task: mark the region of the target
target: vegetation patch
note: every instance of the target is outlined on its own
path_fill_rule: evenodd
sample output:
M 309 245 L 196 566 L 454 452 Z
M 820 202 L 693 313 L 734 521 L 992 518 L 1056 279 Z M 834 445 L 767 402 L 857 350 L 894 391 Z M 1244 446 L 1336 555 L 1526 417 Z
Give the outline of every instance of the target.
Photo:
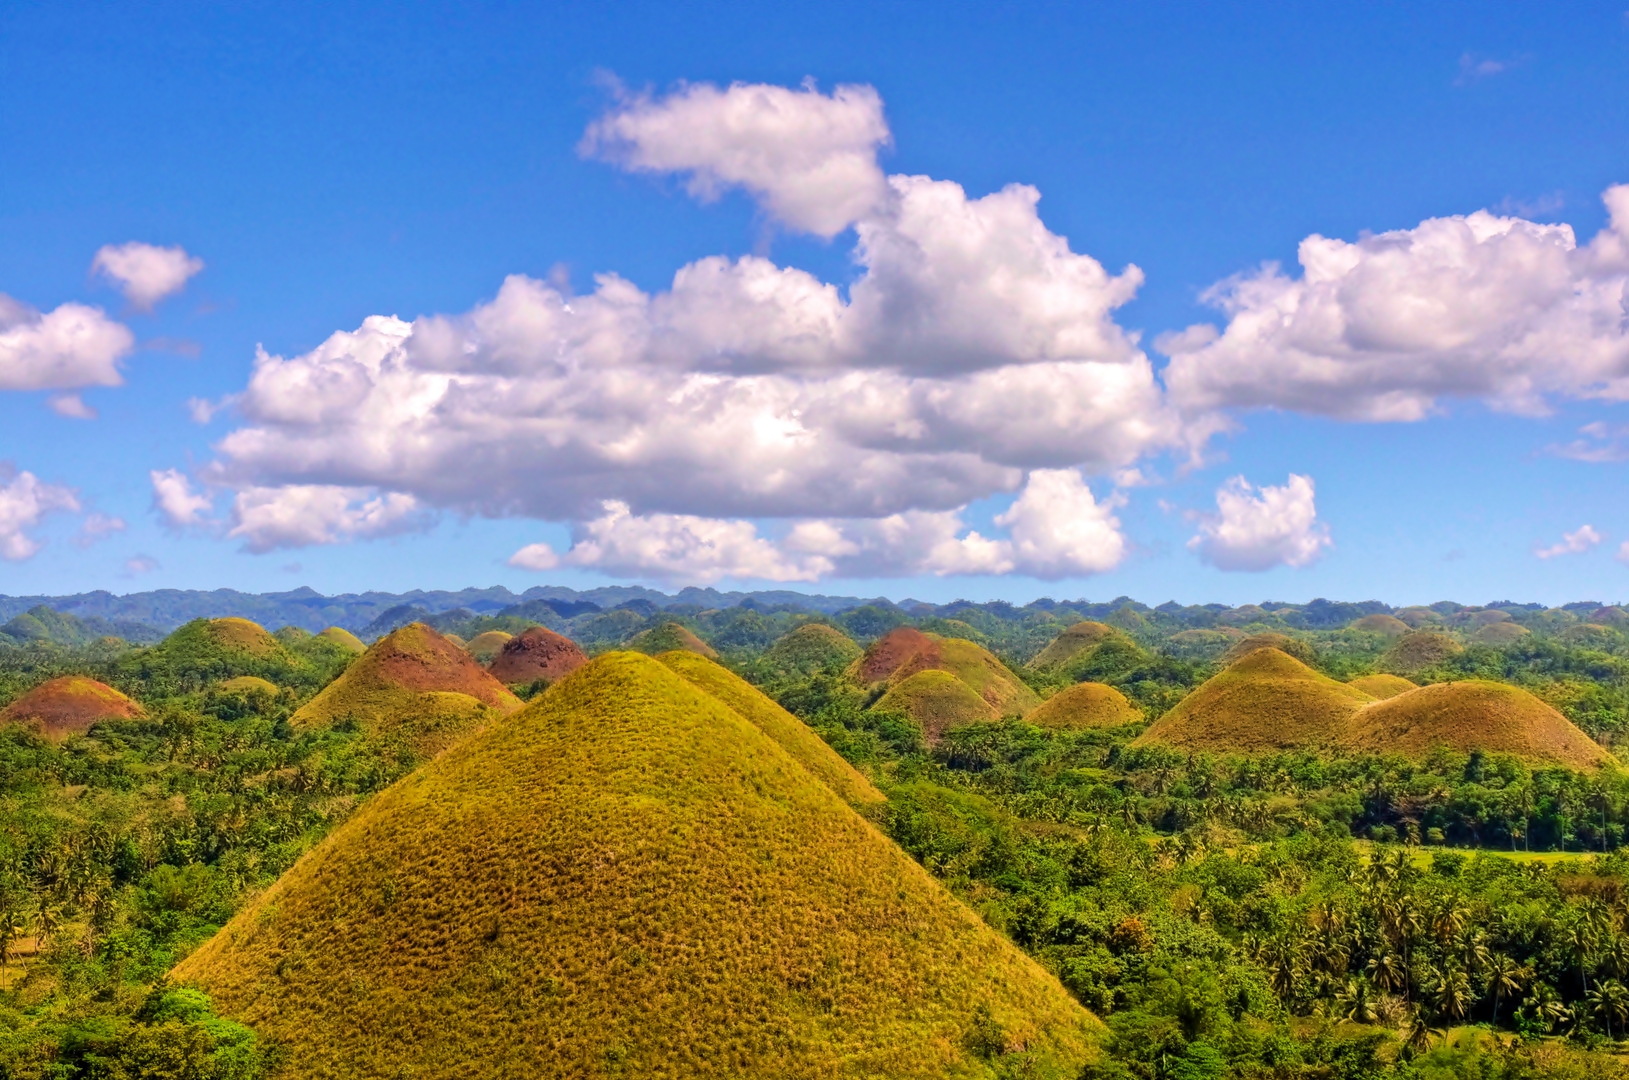
M 0 711 L 0 724 L 25 726 L 48 739 L 61 741 L 72 735 L 83 734 L 100 721 L 138 718 L 145 714 L 140 706 L 116 689 L 94 679 L 81 676 L 65 676 L 50 680 L 30 690 Z
M 283 1075 L 305 1077 L 506 1075 L 988 1077 L 1003 1075 L 1073 1078 L 1096 1056 L 1101 1025 L 1047 972 L 968 909 L 755 726 L 649 657 L 613 652 L 572 674 L 507 724 L 463 743 L 372 800 L 174 971 L 176 980 L 203 985 L 224 1013 L 253 1026 L 285 1054 Z
M 1611 755 L 1549 705 L 1521 688 L 1479 679 L 1425 686 L 1358 710 L 1341 742 L 1348 750 L 1423 756 L 1438 746 L 1465 753 L 1475 750 L 1491 754 L 1507 754 L 1528 761 L 1556 763 L 1579 769 L 1594 769 L 1614 760 Z
M 1101 683 L 1082 681 L 1055 694 L 1025 715 L 1025 721 L 1046 728 L 1064 730 L 1117 727 L 1142 721 L 1142 714 L 1119 690 Z

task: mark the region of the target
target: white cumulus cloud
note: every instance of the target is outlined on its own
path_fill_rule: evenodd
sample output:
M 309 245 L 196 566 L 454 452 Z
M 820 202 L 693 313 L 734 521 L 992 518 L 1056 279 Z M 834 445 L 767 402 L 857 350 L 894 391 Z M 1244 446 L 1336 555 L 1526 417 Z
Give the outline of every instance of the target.
M 78 511 L 81 507 L 72 489 L 43 482 L 29 471 L 18 471 L 8 463 L 0 463 L 0 558 L 12 561 L 26 560 L 37 553 L 42 544 L 30 533 L 50 513 L 61 511 Z
M 187 528 L 207 523 L 213 507 L 211 498 L 194 490 L 189 478 L 178 469 L 151 470 L 149 475 L 153 493 L 154 508 L 158 510 L 166 523 L 175 528 Z
M 1548 559 L 1563 555 L 1583 553 L 1600 544 L 1605 539 L 1592 525 L 1585 524 L 1573 532 L 1564 533 L 1561 541 L 1548 547 L 1536 547 L 1533 554 L 1540 559 Z
M 1077 470 L 1036 470 L 1030 474 L 1024 491 L 1008 510 L 996 518 L 996 524 L 1009 528 L 1015 566 L 1022 572 L 1045 580 L 1107 572 L 1117 567 L 1128 554 L 1128 545 L 1113 511 L 1124 499 L 1119 496 L 1098 502 Z
M 724 89 L 708 84 L 688 84 L 663 97 L 637 96 L 620 102 L 588 129 L 581 149 L 635 171 L 686 174 L 691 194 L 710 200 L 732 186 L 746 189 L 778 220 L 794 228 L 830 238 L 875 209 L 886 197 L 884 175 L 876 160 L 877 149 L 890 140 L 879 95 L 869 86 L 839 86 L 828 96 L 809 85 L 797 90 L 769 85 L 736 83 Z
M 414 497 L 396 492 L 379 493 L 363 488 L 313 484 L 244 489 L 235 496 L 228 536 L 244 540 L 246 549 L 255 553 L 393 535 L 423 527 L 424 520 Z
M 1629 400 L 1629 184 L 1605 192 L 1611 222 L 1586 247 L 1577 246 L 1572 228 L 1482 212 L 1427 220 L 1412 229 L 1385 232 L 1350 242 L 1313 235 L 1299 245 L 1300 277 L 1289 277 L 1273 266 L 1223 282 L 1206 295 L 1229 316 L 1221 333 L 1197 329 L 1160 338 L 1171 360 L 1164 377 L 1172 395 L 1183 408 L 1274 407 L 1357 420 L 1411 421 L 1433 414 L 1444 399 L 1477 399 L 1513 413 L 1543 413 L 1552 397 Z
M 1265 485 L 1257 489 L 1240 476 L 1229 479 L 1216 492 L 1217 513 L 1200 516 L 1198 532 L 1187 544 L 1206 562 L 1225 571 L 1263 571 L 1280 566 L 1303 567 L 1317 560 L 1332 543 L 1327 526 L 1317 521 L 1314 482 L 1310 477 L 1292 473 L 1284 486 Z
M 76 303 L 65 303 L 45 314 L 0 293 L 0 390 L 53 390 L 118 385 L 123 382 L 117 365 L 133 349 L 134 337 L 129 328 L 107 317 L 100 309 Z
M 93 260 L 92 271 L 110 280 L 135 308 L 148 312 L 161 300 L 182 290 L 188 280 L 205 268 L 202 260 L 190 255 L 180 246 L 164 247 L 134 241 L 119 245 L 107 245 L 98 250 Z

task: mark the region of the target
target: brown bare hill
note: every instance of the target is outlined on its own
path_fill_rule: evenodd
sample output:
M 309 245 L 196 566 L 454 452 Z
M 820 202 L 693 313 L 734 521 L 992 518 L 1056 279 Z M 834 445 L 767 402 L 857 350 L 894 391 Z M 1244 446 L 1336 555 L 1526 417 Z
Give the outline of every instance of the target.
M 1380 658 L 1379 665 L 1382 670 L 1396 674 L 1410 676 L 1433 666 L 1463 651 L 1462 646 L 1447 634 L 1431 631 L 1415 631 L 1397 640 Z
M 25 726 L 48 739 L 59 742 L 74 734 L 83 734 L 99 721 L 139 718 L 145 714 L 139 705 L 114 688 L 85 676 L 62 676 L 35 687 L 0 710 L 0 724 Z
M 777 743 L 802 765 L 850 804 L 858 806 L 883 802 L 886 798 L 871 783 L 805 724 L 747 681 L 714 661 L 685 650 L 672 650 L 655 658 L 697 688 L 717 699 L 753 724 Z
M 1390 674 L 1382 673 L 1363 676 L 1349 680 L 1348 684 L 1378 700 L 1384 700 L 1418 688 L 1416 684 L 1402 677 Z
M 687 651 L 715 660 L 719 654 L 686 627 L 675 621 L 667 621 L 638 633 L 626 643 L 626 648 L 654 656 L 664 652 L 679 650 Z
M 1480 644 L 1500 646 L 1509 644 L 1528 636 L 1531 632 L 1517 623 L 1506 621 L 1484 624 L 1471 635 L 1471 640 Z
M 400 743 L 420 755 L 433 754 L 475 729 L 520 707 L 521 702 L 464 651 L 421 622 L 399 628 L 381 639 L 290 719 L 296 729 L 309 729 L 346 720 L 355 721 L 370 738 Z
M 1065 664 L 1081 653 L 1120 633 L 1113 627 L 1101 622 L 1087 620 L 1074 623 L 1063 630 L 1039 653 L 1029 661 L 1028 666 L 1037 670 L 1048 670 Z
M 1348 628 L 1362 632 L 1378 634 L 1387 637 L 1399 637 L 1409 632 L 1410 628 L 1409 624 L 1391 615 L 1380 613 L 1365 616 L 1353 621 Z
M 1286 654 L 1305 664 L 1310 665 L 1315 662 L 1315 652 L 1307 642 L 1276 632 L 1264 632 L 1243 638 L 1229 648 L 1222 658 L 1224 663 L 1231 664 L 1258 650 L 1273 649 Z
M 936 668 L 918 672 L 894 684 L 872 707 L 875 711 L 900 713 L 910 717 L 919 725 L 928 743 L 937 743 L 947 729 L 972 723 L 997 719 L 998 713 L 968 685 L 951 673 Z
M 1342 742 L 1348 750 L 1421 756 L 1440 745 L 1465 753 L 1474 749 L 1512 755 L 1534 762 L 1559 764 L 1578 769 L 1596 768 L 1613 760 L 1610 754 L 1549 705 L 1519 687 L 1481 680 L 1429 685 L 1365 707 L 1356 713 Z
M 860 682 L 873 686 L 883 681 L 892 688 L 924 671 L 935 670 L 946 672 L 958 678 L 986 703 L 995 716 L 1023 715 L 1040 702 L 1037 695 L 988 650 L 972 641 L 924 633 L 908 627 L 899 627 L 881 638 L 856 662 L 851 671 Z
M 354 634 L 348 630 L 337 626 L 331 626 L 321 632 L 318 636 L 330 641 L 344 649 L 356 654 L 360 654 L 366 651 L 366 645 Z
M 620 652 L 604 655 L 560 682 L 515 718 L 454 748 L 372 799 L 173 971 L 174 978 L 209 991 L 221 1013 L 251 1025 L 281 1049 L 281 1077 L 321 1080 L 356 1077 L 738 1077 L 750 1080 L 993 1078 L 997 1067 L 979 1054 L 974 1031 L 998 1028 L 1015 1051 L 998 1061 L 1038 1077 L 1072 1077 L 1097 1056 L 1102 1027 L 1056 980 L 973 913 L 753 724 L 649 657 Z
M 1026 714 L 1024 720 L 1041 727 L 1062 730 L 1115 727 L 1141 721 L 1142 713 L 1124 697 L 1119 690 L 1102 683 L 1082 682 L 1063 689 Z
M 1193 750 L 1248 754 L 1290 749 L 1326 749 L 1337 745 L 1354 711 L 1374 699 L 1360 690 L 1324 676 L 1282 651 L 1269 647 L 1254 650 L 1198 687 L 1135 740 L 1133 745 L 1162 744 Z
M 506 684 L 531 683 L 541 679 L 554 682 L 587 663 L 589 659 L 579 646 L 571 639 L 540 626 L 533 626 L 506 642 L 488 670 L 495 679 Z
M 505 645 L 512 639 L 512 635 L 504 631 L 490 630 L 477 635 L 468 641 L 461 643 L 463 648 L 481 664 L 491 663 L 499 654 Z

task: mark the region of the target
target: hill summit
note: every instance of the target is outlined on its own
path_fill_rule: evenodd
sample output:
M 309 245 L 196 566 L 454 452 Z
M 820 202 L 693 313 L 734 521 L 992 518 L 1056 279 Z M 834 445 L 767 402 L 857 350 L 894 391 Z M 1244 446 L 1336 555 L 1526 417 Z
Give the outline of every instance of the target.
M 106 720 L 129 719 L 145 715 L 140 706 L 121 692 L 94 679 L 82 676 L 65 676 L 50 680 L 32 689 L 0 710 L 0 724 L 21 724 L 54 741 L 60 741 L 74 734 L 83 734 L 95 723 Z
M 520 708 L 520 701 L 463 650 L 423 623 L 412 623 L 397 629 L 378 641 L 290 719 L 296 728 L 312 728 L 347 721 L 357 723 L 369 737 L 404 742 L 419 754 L 433 754 L 496 715 L 504 715 Z
M 282 1048 L 284 1076 L 543 1077 L 993 1077 L 989 1043 L 1023 1076 L 1074 1077 L 1094 1056 L 1100 1026 L 1048 973 L 970 911 L 754 724 L 654 659 L 620 651 L 602 656 L 561 681 L 515 717 L 458 745 L 375 797 L 176 969 L 173 977 L 205 988 L 222 1012 L 250 1024 Z
M 850 673 L 862 683 L 871 687 L 883 682 L 893 689 L 922 672 L 937 671 L 949 673 L 966 685 L 987 706 L 990 717 L 1021 714 L 1039 704 L 1039 697 L 995 656 L 983 647 L 969 640 L 924 633 L 911 627 L 899 627 L 882 636 L 851 666 Z
M 588 662 L 588 657 L 573 640 L 541 626 L 533 626 L 505 642 L 488 669 L 489 673 L 500 682 L 506 684 L 530 683 L 540 679 L 554 682 Z

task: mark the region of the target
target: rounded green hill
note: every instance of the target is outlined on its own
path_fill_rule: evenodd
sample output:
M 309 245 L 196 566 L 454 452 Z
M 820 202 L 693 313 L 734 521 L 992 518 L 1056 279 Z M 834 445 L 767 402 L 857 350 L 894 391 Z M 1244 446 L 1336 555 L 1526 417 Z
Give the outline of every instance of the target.
M 503 726 L 467 740 L 374 798 L 178 967 L 172 978 L 207 990 L 222 1013 L 249 1024 L 281 1049 L 283 1077 L 588 1077 L 896 1078 L 995 1077 L 995 1065 L 977 1053 L 972 1033 L 997 1027 L 1014 1050 L 999 1062 L 1038 1077 L 1075 1077 L 1096 1055 L 1101 1026 L 1047 973 L 961 903 L 753 724 L 649 657 L 613 652 L 576 671 Z
M 1399 637 L 1409 632 L 1411 626 L 1392 615 L 1380 613 L 1361 617 L 1350 624 L 1350 629 L 1377 634 L 1390 638 Z
M 818 671 L 836 671 L 847 667 L 862 655 L 862 651 L 859 645 L 837 628 L 826 624 L 810 623 L 792 630 L 775 641 L 765 655 L 765 664 L 778 671 L 802 675 L 810 675 Z
M 872 707 L 874 711 L 900 713 L 908 716 L 920 726 L 929 743 L 937 742 L 946 730 L 971 723 L 996 719 L 997 715 L 988 703 L 961 679 L 949 672 L 937 669 L 929 669 L 915 673 L 893 685 Z
M 1381 754 L 1394 753 L 1420 757 L 1439 745 L 1463 752 L 1474 750 L 1512 755 L 1532 762 L 1563 765 L 1576 769 L 1595 769 L 1613 760 L 1610 754 L 1553 708 L 1522 688 L 1481 679 L 1424 686 L 1359 709 L 1341 743 L 1349 750 Z
M 1380 658 L 1379 666 L 1384 671 L 1405 676 L 1411 676 L 1436 665 L 1464 650 L 1452 637 L 1444 633 L 1433 631 L 1415 631 L 1398 639 Z
M 971 641 L 925 633 L 909 627 L 899 627 L 880 638 L 850 667 L 850 673 L 864 685 L 897 687 L 921 672 L 935 670 L 951 674 L 963 683 L 985 703 L 992 716 L 1023 715 L 1040 702 L 1038 696 L 987 649 Z
M 491 663 L 513 636 L 507 632 L 499 630 L 489 630 L 475 636 L 468 641 L 458 643 L 481 664 Z
M 1311 645 L 1304 641 L 1276 632 L 1266 632 L 1248 636 L 1235 642 L 1223 656 L 1223 662 L 1232 664 L 1258 650 L 1272 649 L 1285 654 L 1309 666 L 1315 662 L 1315 653 Z
M 1326 677 L 1275 647 L 1262 647 L 1251 652 L 1195 689 L 1134 741 L 1133 745 L 1160 744 L 1191 750 L 1247 754 L 1292 749 L 1325 749 L 1337 745 L 1353 712 L 1374 699 L 1361 690 Z
M 1471 636 L 1471 640 L 1479 644 L 1498 646 L 1506 645 L 1531 635 L 1529 630 L 1511 621 L 1498 621 L 1481 625 Z
M 278 687 L 274 684 L 267 680 L 256 676 L 238 676 L 221 682 L 214 688 L 219 691 L 238 694 L 261 693 L 268 694 L 275 697 L 278 693 Z
M 1038 654 L 1029 661 L 1029 666 L 1037 670 L 1049 670 L 1064 665 L 1081 653 L 1120 633 L 1113 627 L 1101 622 L 1085 620 L 1073 624 L 1064 629 Z
M 1082 682 L 1063 689 L 1026 714 L 1024 720 L 1041 727 L 1062 730 L 1117 727 L 1141 721 L 1142 713 L 1115 688 L 1101 683 Z
M 321 632 L 318 637 L 325 639 L 346 650 L 359 655 L 366 650 L 366 645 L 353 632 L 337 626 L 330 626 Z
M 626 643 L 626 648 L 653 656 L 675 650 L 688 651 L 711 659 L 717 657 L 718 653 L 686 627 L 675 621 L 666 621 L 637 634 Z
M 296 729 L 311 729 L 348 721 L 356 723 L 369 738 L 399 744 L 417 754 L 433 754 L 495 718 L 519 709 L 521 702 L 475 662 L 470 655 L 421 622 L 399 628 L 376 643 L 290 719 Z

